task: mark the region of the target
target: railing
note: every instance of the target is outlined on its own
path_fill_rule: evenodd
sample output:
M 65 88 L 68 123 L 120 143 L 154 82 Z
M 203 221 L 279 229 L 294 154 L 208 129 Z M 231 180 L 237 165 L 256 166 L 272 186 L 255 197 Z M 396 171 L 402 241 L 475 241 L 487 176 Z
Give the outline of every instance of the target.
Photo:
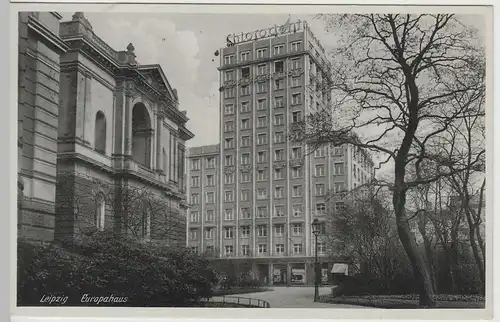
M 251 298 L 234 296 L 218 296 L 214 298 L 212 298 L 207 300 L 207 302 L 215 303 L 230 304 L 235 304 L 243 306 L 252 307 L 266 308 L 270 308 L 270 306 L 269 302 L 263 300 Z

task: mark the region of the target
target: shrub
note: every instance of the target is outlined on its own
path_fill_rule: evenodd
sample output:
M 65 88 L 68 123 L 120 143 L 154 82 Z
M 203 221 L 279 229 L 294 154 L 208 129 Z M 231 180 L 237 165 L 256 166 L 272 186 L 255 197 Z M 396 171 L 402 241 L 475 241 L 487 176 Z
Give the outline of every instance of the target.
M 94 303 L 81 303 L 80 299 L 85 294 L 92 296 L 102 296 L 127 297 L 127 303 L 111 303 L 107 305 L 148 306 L 175 306 L 209 297 L 213 286 L 216 282 L 215 274 L 207 260 L 183 249 L 177 249 L 151 243 L 142 243 L 107 233 L 93 233 L 76 240 L 63 242 L 46 246 L 32 244 L 21 239 L 18 243 L 18 305 L 40 305 L 41 295 L 64 295 L 69 297 L 66 305 L 90 305 Z

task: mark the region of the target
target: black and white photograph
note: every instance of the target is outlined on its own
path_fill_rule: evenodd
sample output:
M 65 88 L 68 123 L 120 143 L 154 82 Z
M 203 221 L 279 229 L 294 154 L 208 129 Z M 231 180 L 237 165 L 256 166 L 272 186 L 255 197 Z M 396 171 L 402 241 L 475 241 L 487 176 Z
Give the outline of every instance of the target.
M 216 4 L 181 9 L 167 5 L 134 11 L 104 10 L 59 10 L 65 6 L 17 11 L 17 190 L 15 295 L 18 307 L 204 308 L 195 313 L 202 316 L 205 308 L 286 309 L 420 309 L 485 310 L 491 303 L 492 165 L 489 153 L 492 109 L 491 62 L 492 8 L 395 7 L 385 10 L 304 6 L 282 6 L 274 11 L 260 5 L 225 8 Z

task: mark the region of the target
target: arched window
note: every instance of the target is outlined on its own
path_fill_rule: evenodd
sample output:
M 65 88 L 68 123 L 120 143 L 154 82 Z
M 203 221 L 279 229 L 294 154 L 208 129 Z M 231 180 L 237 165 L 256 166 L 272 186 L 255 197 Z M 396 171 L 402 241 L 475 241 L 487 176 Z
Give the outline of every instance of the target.
M 143 239 L 148 239 L 150 238 L 151 228 L 151 214 L 149 209 L 147 209 L 143 212 L 142 223 L 142 231 L 141 231 Z
M 97 203 L 95 218 L 95 223 L 98 230 L 103 231 L 105 226 L 105 213 L 106 205 L 104 196 L 102 194 L 98 196 Z
M 168 164 L 167 160 L 168 161 L 166 152 L 164 148 L 163 147 L 162 156 L 162 166 L 163 164 L 162 168 L 165 174 L 169 173 L 168 172 Z
M 100 153 L 105 153 L 106 149 L 106 121 L 104 113 L 102 111 L 98 111 L 96 115 L 95 124 L 95 133 L 94 140 L 95 150 Z
M 152 135 L 151 122 L 148 111 L 144 104 L 140 103 L 136 103 L 133 108 L 132 113 L 132 156 L 134 160 L 138 163 L 147 167 L 151 167 L 151 141 Z

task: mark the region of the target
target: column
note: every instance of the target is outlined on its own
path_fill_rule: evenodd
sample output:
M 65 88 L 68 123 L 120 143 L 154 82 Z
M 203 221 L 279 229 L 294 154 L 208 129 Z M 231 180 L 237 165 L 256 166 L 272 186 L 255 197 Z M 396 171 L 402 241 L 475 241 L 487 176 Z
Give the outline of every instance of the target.
M 269 285 L 273 285 L 274 271 L 273 263 L 270 260 L 269 265 L 269 272 L 268 276 Z
M 132 156 L 132 109 L 133 107 L 131 106 L 132 102 L 132 98 L 133 94 L 131 90 L 127 90 L 125 93 L 125 120 L 124 143 L 124 154 L 128 156 Z
M 162 150 L 161 139 L 162 121 L 161 116 L 157 115 L 156 136 L 156 169 L 165 171 L 167 169 L 163 169 L 161 157 L 162 157 Z
M 150 155 L 149 157 L 151 161 L 150 162 L 150 167 L 153 171 L 157 169 L 157 157 L 156 159 L 157 151 L 157 138 L 156 134 L 157 124 L 158 115 L 154 112 L 153 117 L 152 128 L 154 128 L 152 132 L 150 134 L 150 142 L 151 146 Z

